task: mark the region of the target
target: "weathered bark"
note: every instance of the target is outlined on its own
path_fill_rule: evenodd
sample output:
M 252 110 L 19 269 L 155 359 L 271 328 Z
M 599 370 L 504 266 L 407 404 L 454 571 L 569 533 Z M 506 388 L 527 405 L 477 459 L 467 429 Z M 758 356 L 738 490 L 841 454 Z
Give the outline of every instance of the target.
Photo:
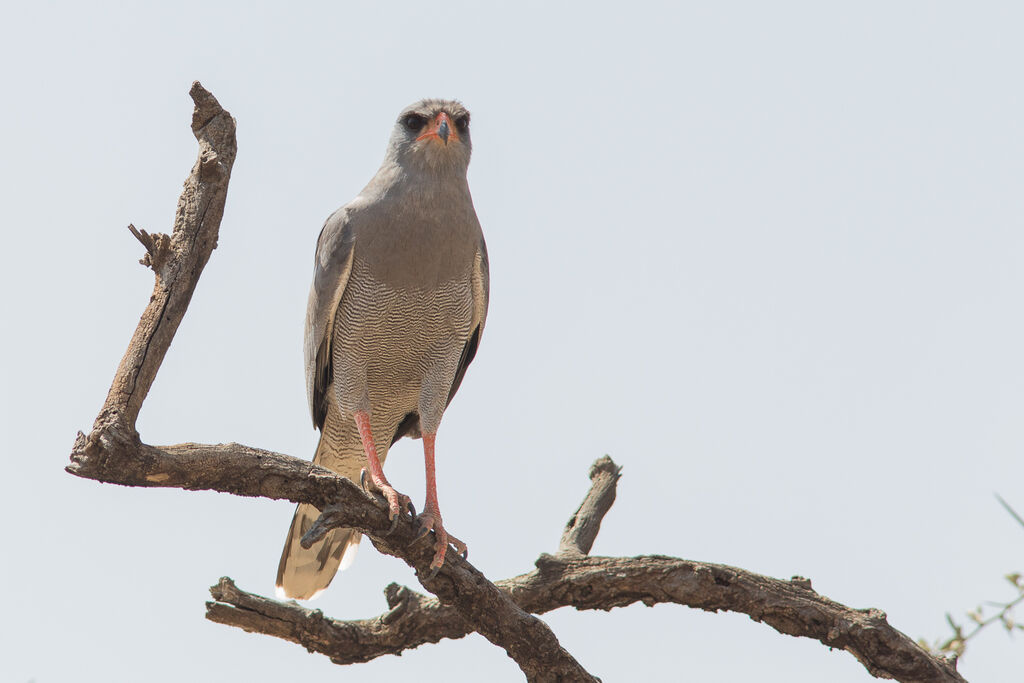
M 639 602 L 646 604 L 674 603 L 711 611 L 742 612 L 784 634 L 813 638 L 830 647 L 849 650 L 873 676 L 908 681 L 962 681 L 952 661 L 933 656 L 887 622 L 881 610 L 849 608 L 817 594 L 808 580 L 797 576 L 787 582 L 733 567 L 660 556 L 623 558 L 586 556 L 579 549 L 592 547 L 594 536 L 613 499 L 620 469 L 606 455 L 591 466 L 592 486 L 580 507 L 570 520 L 557 555 L 541 554 L 532 572 L 494 583 L 522 609 L 538 615 L 563 607 L 606 610 Z M 389 610 L 376 618 L 351 621 L 334 620 L 292 602 L 283 603 L 247 593 L 226 577 L 210 589 L 215 601 L 207 602 L 207 619 L 296 642 L 341 664 L 363 662 L 448 638 L 457 639 L 475 631 L 475 626 L 453 607 L 393 583 L 384 590 Z M 570 530 L 594 529 L 584 540 L 565 542 Z M 350 524 L 338 517 L 323 524 L 323 531 Z
M 235 121 L 197 80 L 189 92 L 195 104 L 191 127 L 200 147 L 197 161 L 186 181 L 178 203 L 172 235 L 150 235 L 131 226 L 130 230 L 146 246 L 147 254 L 142 261 L 156 272 L 154 291 L 118 369 L 104 405 L 96 422 L 97 427 L 116 422 L 133 429 L 144 400 L 189 304 L 199 278 L 217 242 L 231 171 L 236 154 Z
M 587 495 L 567 523 L 561 538 L 558 550 L 559 554 L 567 554 L 588 555 L 600 529 L 601 522 L 615 500 L 617 485 L 621 470 L 608 456 L 604 456 L 593 463 L 589 473 L 592 483 Z
M 629 558 L 587 557 L 604 517 L 614 500 L 619 468 L 606 456 L 591 469 L 592 488 L 565 529 L 557 555 L 541 555 L 533 572 L 493 584 L 464 559 L 451 554 L 436 577 L 429 572 L 432 544 L 417 540 L 408 518 L 391 534 L 386 506 L 349 481 L 302 459 L 236 444 L 207 445 L 188 443 L 161 447 L 144 444 L 135 430 L 136 419 L 216 242 L 236 149 L 234 120 L 197 81 L 189 91 L 196 105 L 191 126 L 200 146 L 199 159 L 185 183 L 171 236 L 130 229 L 148 251 L 142 262 L 156 272 L 156 285 L 90 434 L 78 434 L 67 471 L 81 477 L 125 485 L 207 490 L 311 503 L 325 512 L 303 540 L 306 545 L 334 527 L 352 527 L 365 532 L 380 551 L 398 557 L 415 569 L 422 585 L 437 597 L 431 598 L 392 584 L 386 591 L 390 611 L 372 620 L 337 621 L 292 603 L 282 603 L 241 591 L 227 577 L 214 587 L 206 616 L 211 620 L 295 641 L 340 663 L 360 662 L 476 631 L 507 651 L 531 681 L 595 681 L 558 642 L 546 624 L 533 616 L 567 605 L 582 609 L 607 609 L 639 601 L 649 605 L 670 601 L 702 609 L 740 611 L 787 634 L 810 637 L 854 653 L 872 675 L 908 681 L 962 681 L 952 662 L 932 656 L 887 623 L 879 610 L 853 610 L 816 594 L 805 579 L 782 581 L 731 567 L 656 556 Z
M 329 530 L 335 523 L 364 531 L 379 551 L 400 558 L 415 569 L 422 585 L 452 607 L 473 629 L 504 649 L 516 661 L 529 680 L 542 681 L 596 681 L 560 645 L 546 624 L 521 609 L 468 562 L 452 552 L 440 572 L 431 577 L 432 545 L 417 537 L 413 523 L 408 518 L 389 534 L 388 507 L 348 480 L 304 460 L 236 444 L 217 445 L 185 444 L 162 447 L 144 445 L 136 437 L 109 425 L 96 441 L 79 434 L 68 470 L 72 474 L 124 485 L 180 488 L 190 490 L 214 490 L 246 496 L 256 496 L 310 503 L 326 511 L 307 538 L 319 529 Z

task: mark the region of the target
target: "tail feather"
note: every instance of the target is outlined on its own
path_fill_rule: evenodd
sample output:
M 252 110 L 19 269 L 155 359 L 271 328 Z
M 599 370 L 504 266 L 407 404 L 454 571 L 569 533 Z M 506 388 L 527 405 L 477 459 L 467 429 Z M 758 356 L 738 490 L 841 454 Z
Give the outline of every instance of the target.
M 301 547 L 300 540 L 311 527 L 320 514 L 318 509 L 308 504 L 299 504 L 293 517 L 279 565 L 276 583 L 278 598 L 313 599 L 330 584 L 337 571 L 347 568 L 354 560 L 361 537 L 360 533 L 352 529 L 336 529 L 329 532 L 323 539 L 307 549 Z
M 337 571 L 347 568 L 353 562 L 362 534 L 356 530 L 345 528 L 332 530 L 324 538 L 307 549 L 302 548 L 300 541 L 319 516 L 319 510 L 310 504 L 299 504 L 294 514 L 280 559 L 276 582 L 278 598 L 313 599 L 330 584 Z M 325 423 L 313 462 L 357 482 L 366 461 L 354 420 L 343 420 L 331 402 L 328 407 Z M 386 449 L 378 446 L 381 461 L 386 457 Z

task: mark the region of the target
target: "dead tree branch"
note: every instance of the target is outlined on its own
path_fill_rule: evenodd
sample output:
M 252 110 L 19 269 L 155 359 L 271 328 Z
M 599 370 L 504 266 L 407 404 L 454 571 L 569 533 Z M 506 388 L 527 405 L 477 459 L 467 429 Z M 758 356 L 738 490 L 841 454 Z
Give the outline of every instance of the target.
M 459 558 L 450 559 L 436 577 L 427 578 L 432 551 L 427 543 L 414 543 L 413 523 L 407 522 L 389 536 L 381 531 L 390 528 L 383 507 L 348 481 L 310 463 L 286 456 L 235 444 L 221 445 L 182 444 L 157 448 L 142 443 L 135 428 L 138 413 L 190 301 L 199 278 L 216 245 L 231 169 L 236 154 L 235 121 L 197 81 L 189 91 L 196 105 L 191 126 L 200 146 L 199 157 L 180 196 L 172 236 L 130 229 L 148 251 L 142 262 L 157 273 L 154 291 L 118 369 L 105 403 L 89 435 L 78 433 L 67 471 L 77 476 L 126 485 L 206 489 L 310 503 L 366 533 L 381 551 L 400 557 L 416 569 L 425 587 L 453 606 L 487 639 L 506 650 L 531 681 L 595 681 L 561 645 L 545 623 L 525 612 L 467 562 Z
M 130 229 L 148 251 L 142 262 L 156 272 L 156 285 L 90 434 L 78 434 L 67 470 L 76 476 L 131 486 L 171 487 L 311 503 L 324 512 L 303 541 L 308 543 L 335 527 L 353 527 L 367 534 L 380 551 L 400 558 L 415 569 L 422 585 L 437 597 L 432 598 L 393 584 L 386 589 L 388 612 L 369 620 L 337 621 L 293 603 L 282 603 L 239 590 L 228 577 L 212 588 L 207 619 L 294 641 L 341 664 L 362 661 L 477 631 L 510 654 L 531 681 L 595 681 L 559 643 L 546 624 L 533 616 L 565 606 L 606 610 L 640 601 L 648 605 L 670 602 L 711 611 L 726 610 L 745 613 L 783 633 L 812 638 L 854 654 L 872 675 L 906 681 L 962 681 L 951 661 L 932 656 L 887 623 L 882 611 L 850 609 L 815 593 L 806 579 L 777 580 L 732 567 L 658 556 L 618 558 L 588 556 L 603 519 L 613 502 L 620 469 L 606 456 L 591 467 L 592 488 L 567 525 L 556 555 L 540 555 L 532 572 L 493 584 L 467 561 L 451 554 L 439 574 L 430 577 L 431 545 L 417 540 L 408 520 L 391 533 L 386 507 L 348 480 L 301 459 L 237 444 L 152 446 L 142 443 L 134 424 L 216 242 L 236 149 L 234 120 L 197 81 L 189 91 L 196 105 L 191 126 L 200 146 L 199 156 L 180 197 L 172 236 Z
M 172 236 L 130 229 L 148 250 L 143 263 L 152 267 L 157 276 L 154 291 L 119 367 L 94 429 L 113 423 L 133 430 L 139 411 L 188 306 L 199 278 L 216 245 L 231 172 L 236 153 L 235 122 L 211 94 L 196 81 L 189 92 L 195 104 L 191 127 L 200 147 L 197 161 L 186 181 L 178 202 Z
M 558 550 L 559 554 L 588 555 L 600 529 L 601 522 L 615 500 L 617 485 L 621 470 L 610 458 L 606 456 L 597 460 L 591 467 L 589 474 L 592 485 L 586 496 L 566 525 L 561 538 Z
M 541 554 L 532 572 L 494 583 L 525 611 L 539 615 L 563 607 L 607 610 L 639 602 L 646 604 L 675 603 L 714 612 L 719 610 L 743 613 L 788 635 L 813 638 L 830 647 L 848 650 L 876 677 L 910 681 L 962 681 L 951 660 L 932 656 L 912 639 L 888 624 L 884 613 L 876 609 L 851 609 L 816 593 L 806 579 L 779 580 L 729 566 L 658 556 L 623 558 L 586 556 L 576 548 L 590 547 L 614 496 L 620 469 L 606 455 L 591 466 L 592 485 L 579 509 L 571 517 L 557 555 Z M 340 664 L 363 662 L 387 654 L 394 654 L 445 638 L 458 639 L 476 630 L 455 608 L 394 583 L 385 588 L 388 611 L 373 619 L 342 621 L 324 617 L 318 610 L 304 609 L 294 602 L 282 603 L 239 590 L 227 576 L 210 589 L 215 601 L 207 602 L 207 619 L 293 641 Z M 565 543 L 571 529 L 594 529 L 584 542 Z M 339 520 L 329 522 L 326 529 L 350 524 Z

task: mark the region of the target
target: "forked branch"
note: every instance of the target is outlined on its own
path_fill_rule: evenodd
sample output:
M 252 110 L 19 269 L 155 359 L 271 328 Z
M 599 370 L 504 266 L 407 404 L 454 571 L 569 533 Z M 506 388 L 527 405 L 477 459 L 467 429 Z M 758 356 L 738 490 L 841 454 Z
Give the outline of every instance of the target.
M 579 509 L 571 517 L 557 554 L 541 554 L 533 571 L 494 584 L 525 611 L 538 615 L 563 607 L 606 610 L 639 602 L 649 605 L 674 603 L 713 612 L 720 610 L 744 613 L 784 634 L 817 639 L 829 647 L 848 650 L 876 677 L 910 681 L 962 681 L 951 660 L 933 656 L 911 639 L 887 623 L 885 614 L 877 609 L 851 609 L 816 593 L 808 580 L 797 576 L 787 582 L 733 567 L 660 556 L 616 557 L 591 557 L 578 550 L 584 545 L 588 551 L 614 496 L 620 469 L 607 455 L 591 465 L 592 485 Z M 280 602 L 245 592 L 226 577 L 210 589 L 214 600 L 207 603 L 207 619 L 292 641 L 342 664 L 365 662 L 385 654 L 397 654 L 430 642 L 464 637 L 476 629 L 456 608 L 393 583 L 385 589 L 388 610 L 376 618 L 359 620 L 333 620 L 293 602 Z M 585 542 L 565 541 L 580 529 L 592 529 Z M 347 520 L 336 519 L 327 525 L 351 526 Z
M 140 409 L 190 301 L 201 273 L 216 245 L 236 148 L 234 120 L 197 81 L 189 91 L 195 103 L 192 128 L 199 144 L 199 157 L 179 199 L 172 236 L 130 230 L 148 251 L 142 262 L 156 271 L 155 289 L 116 373 L 106 401 L 89 435 L 78 433 L 67 471 L 78 476 L 125 485 L 210 489 L 242 495 L 289 499 L 332 511 L 343 505 L 348 525 L 365 531 L 380 549 L 401 558 L 419 571 L 426 587 L 455 606 L 482 635 L 506 650 L 531 680 L 595 680 L 562 647 L 545 623 L 521 610 L 470 564 L 457 557 L 449 561 L 438 575 L 427 579 L 425 572 L 433 553 L 423 544 L 415 544 L 411 521 L 385 538 L 379 531 L 390 527 L 383 508 L 348 481 L 310 463 L 271 452 L 233 444 L 211 446 L 195 444 L 156 447 L 143 444 L 135 428 Z
M 316 525 L 317 534 L 338 526 L 364 531 L 379 550 L 399 558 L 416 569 L 422 585 L 437 597 L 429 597 L 393 584 L 386 589 L 388 611 L 372 620 L 337 621 L 293 603 L 282 603 L 241 591 L 226 577 L 212 590 L 208 619 L 297 642 L 340 663 L 360 662 L 476 631 L 507 651 L 531 681 L 595 681 L 559 643 L 546 624 L 533 616 L 564 606 L 604 610 L 640 601 L 648 605 L 670 602 L 711 611 L 726 610 L 745 613 L 785 634 L 814 638 L 831 647 L 850 650 L 873 675 L 908 681 L 962 681 L 951 661 L 932 656 L 886 622 L 880 610 L 854 610 L 817 595 L 805 578 L 782 581 L 731 567 L 658 556 L 627 558 L 588 557 L 602 520 L 614 500 L 619 468 L 608 458 L 601 458 L 591 469 L 592 488 L 566 527 L 556 555 L 540 555 L 532 572 L 493 584 L 468 562 L 451 554 L 439 574 L 430 577 L 431 544 L 418 542 L 408 520 L 390 534 L 387 508 L 349 481 L 304 460 L 239 444 L 151 446 L 141 441 L 135 427 L 138 414 L 216 243 L 236 148 L 234 120 L 197 81 L 189 92 L 196 104 L 191 127 L 199 143 L 199 157 L 184 185 L 171 236 L 130 228 L 147 252 L 142 262 L 156 272 L 156 285 L 90 434 L 78 433 L 67 471 L 76 476 L 125 485 L 207 490 L 309 503 L 324 511 Z

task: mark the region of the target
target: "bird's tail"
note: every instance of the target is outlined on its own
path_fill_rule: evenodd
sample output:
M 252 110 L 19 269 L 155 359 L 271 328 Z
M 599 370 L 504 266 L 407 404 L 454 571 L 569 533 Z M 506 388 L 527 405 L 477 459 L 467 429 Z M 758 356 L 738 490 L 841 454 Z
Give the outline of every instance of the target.
M 324 538 L 307 549 L 301 548 L 300 541 L 319 516 L 320 511 L 312 505 L 303 503 L 298 505 L 291 524 L 279 564 L 276 585 L 277 596 L 281 599 L 313 599 L 329 585 L 338 570 L 347 568 L 354 560 L 361 537 L 360 532 L 350 529 L 333 529 Z
M 279 564 L 276 582 L 276 593 L 279 598 L 313 599 L 330 584 L 337 571 L 347 568 L 354 560 L 362 534 L 354 529 L 342 528 L 331 530 L 324 538 L 307 549 L 301 547 L 300 541 L 319 516 L 320 511 L 312 505 L 303 503 L 297 506 L 285 543 Z M 336 411 L 330 411 L 313 462 L 357 482 L 365 460 L 355 423 L 340 425 Z

